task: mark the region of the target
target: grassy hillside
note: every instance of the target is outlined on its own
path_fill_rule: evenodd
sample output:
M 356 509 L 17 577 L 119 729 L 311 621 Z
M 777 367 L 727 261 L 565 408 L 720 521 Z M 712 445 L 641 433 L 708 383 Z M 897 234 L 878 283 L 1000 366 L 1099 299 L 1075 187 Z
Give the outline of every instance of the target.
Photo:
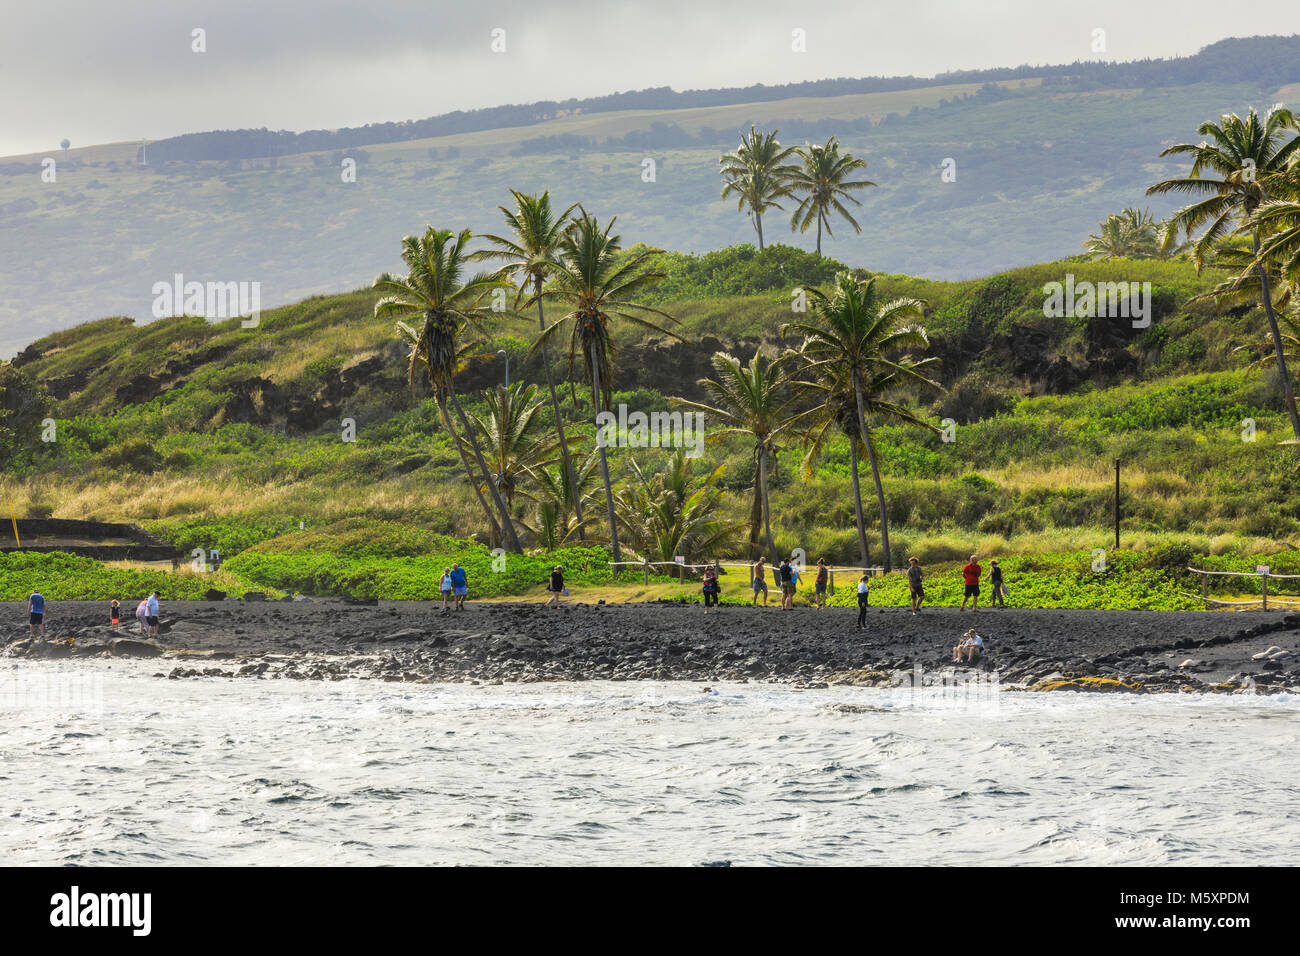
M 1092 594 L 1074 566 L 1109 545 L 1115 458 L 1123 461 L 1123 542 L 1137 568 L 1165 575 L 1181 563 L 1219 554 L 1227 566 L 1253 566 L 1253 555 L 1289 551 L 1300 538 L 1298 483 L 1275 379 L 1244 370 L 1250 354 L 1233 351 L 1265 336 L 1257 309 L 1225 312 L 1190 299 L 1215 281 L 1181 262 L 1048 262 L 979 280 L 943 282 L 900 275 L 880 275 L 885 294 L 922 297 L 945 392 L 919 396 L 924 417 L 956 422 L 955 440 L 897 425 L 877 429 L 896 560 L 912 553 L 941 568 L 970 554 L 1075 557 L 1039 569 L 1042 594 Z M 23 350 L 15 365 L 50 390 L 57 439 L 14 450 L 0 493 L 22 514 L 137 521 L 183 548 L 221 548 L 234 582 L 283 591 L 417 595 L 456 554 L 489 562 L 486 545 L 454 544 L 482 531 L 482 519 L 425 388 L 407 389 L 404 353 L 388 323 L 372 318 L 372 292 L 317 297 L 266 313 L 257 330 L 188 317 L 141 325 L 113 317 L 44 337 Z M 750 283 L 786 254 L 739 248 L 703 258 L 664 253 L 663 308 L 679 319 L 680 343 L 626 333 L 619 341 L 618 401 L 643 410 L 668 409 L 671 395 L 695 395 L 713 349 L 777 352 L 780 325 L 790 319 L 788 288 L 776 286 L 746 296 L 718 294 Z M 840 438 L 802 474 L 798 446 L 783 448 L 771 483 L 777 548 L 857 563 L 846 446 Z M 1083 280 L 1137 279 L 1152 282 L 1157 316 L 1149 330 L 1109 328 L 1087 319 L 1044 319 L 1042 285 L 1068 272 Z M 541 381 L 540 365 L 526 354 L 536 319 L 502 319 L 462 372 L 462 389 L 472 412 L 502 373 L 498 347 L 512 354 L 511 380 Z M 744 440 L 710 442 L 703 463 L 724 464 L 722 512 L 739 523 L 748 519 L 754 465 Z M 582 580 L 599 586 L 606 552 L 539 556 L 491 578 L 496 594 L 533 588 L 553 560 L 585 569 Z M 1175 607 L 1175 583 L 1164 577 L 1138 595 L 1130 583 L 1104 599 Z M 662 452 L 619 449 L 611 457 L 616 482 L 629 475 L 633 459 L 652 472 L 664 466 Z M 566 420 L 590 421 L 588 400 L 564 389 Z M 341 421 L 356 423 L 356 441 L 343 441 Z M 513 509 L 527 520 L 532 506 L 525 493 Z M 584 450 L 593 444 L 590 425 L 578 424 Z M 1242 440 L 1246 418 L 1255 421 L 1254 441 Z M 878 533 L 870 521 L 870 546 L 879 554 Z
M 8 293 L 0 303 L 0 354 L 11 354 L 37 334 L 110 313 L 150 320 L 153 284 L 179 273 L 203 281 L 260 281 L 264 306 L 298 301 L 307 295 L 356 287 L 396 264 L 394 233 L 419 231 L 428 222 L 495 230 L 506 184 L 530 191 L 549 187 L 559 201 L 583 200 L 601 219 L 617 214 L 624 235 L 669 248 L 703 250 L 752 239 L 748 220 L 719 199 L 718 156 L 751 121 L 778 127 L 791 144 L 838 134 L 845 148 L 868 159 L 868 176 L 880 185 L 864 194 L 861 235 L 840 227 L 823 249 L 851 265 L 952 280 L 1073 253 L 1094 224 L 1115 209 L 1141 202 L 1144 187 L 1178 168 L 1157 158 L 1167 143 L 1192 138 L 1198 123 L 1223 111 L 1274 102 L 1279 90 L 1219 81 L 1150 89 L 1093 89 L 1040 83 L 1025 76 L 985 88 L 966 83 L 899 91 L 654 111 L 630 110 L 565 116 L 530 126 L 263 159 L 135 164 L 135 144 L 72 150 L 55 183 L 42 182 L 39 156 L 0 161 L 0 279 Z M 957 161 L 957 181 L 940 182 L 940 165 L 946 157 Z M 343 158 L 357 161 L 356 182 L 341 179 Z M 769 225 L 769 238 L 779 240 L 786 223 L 778 212 Z M 656 161 L 655 182 L 641 178 L 646 157 Z M 812 235 L 785 240 L 811 248 Z

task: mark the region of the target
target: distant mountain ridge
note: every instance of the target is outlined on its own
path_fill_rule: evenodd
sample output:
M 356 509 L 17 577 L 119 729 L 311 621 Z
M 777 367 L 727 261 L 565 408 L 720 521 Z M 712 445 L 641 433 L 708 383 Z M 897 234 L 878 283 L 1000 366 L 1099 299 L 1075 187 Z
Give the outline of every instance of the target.
M 149 159 L 153 162 L 250 159 L 406 141 L 510 127 L 536 125 L 568 114 L 639 110 L 666 110 L 772 101 L 794 97 L 826 97 L 924 88 L 962 83 L 996 82 L 1040 76 L 1045 84 L 1074 89 L 1162 88 L 1204 82 L 1248 82 L 1275 88 L 1295 79 L 1300 55 L 1300 35 L 1224 39 L 1207 46 L 1192 56 L 1119 62 L 1079 61 L 1069 64 L 947 72 L 931 78 L 909 76 L 824 79 L 772 86 L 757 84 L 746 87 L 677 91 L 667 86 L 564 101 L 546 101 L 453 112 L 414 121 L 380 123 L 351 128 L 298 132 L 251 129 L 196 132 L 160 140 L 148 146 Z

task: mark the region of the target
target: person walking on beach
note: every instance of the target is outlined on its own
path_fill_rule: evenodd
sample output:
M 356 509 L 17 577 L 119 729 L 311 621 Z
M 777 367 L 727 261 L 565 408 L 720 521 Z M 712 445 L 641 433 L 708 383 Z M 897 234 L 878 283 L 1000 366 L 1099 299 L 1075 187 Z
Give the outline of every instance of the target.
M 998 561 L 995 559 L 990 561 L 990 581 L 991 587 L 990 606 L 998 606 L 1005 607 L 1005 598 L 1007 591 L 1004 583 L 1002 570 Z
M 964 596 L 960 610 L 964 611 L 968 600 L 972 600 L 972 611 L 976 612 L 978 608 L 978 599 L 980 591 L 979 584 L 982 567 L 978 564 L 977 555 L 972 554 L 968 562 L 962 569 L 964 581 Z
M 751 568 L 751 585 L 753 592 L 752 606 L 757 606 L 760 590 L 763 597 L 763 606 L 767 607 L 768 597 L 768 589 L 765 579 L 766 568 L 765 563 L 765 557 L 760 557 Z
M 452 596 L 453 586 L 450 574 L 450 567 L 444 567 L 440 581 L 439 588 L 442 599 L 442 606 L 441 613 L 445 614 L 450 612 L 449 602 Z
M 39 635 L 39 640 L 43 642 L 45 635 L 44 621 L 45 609 L 45 598 L 36 590 L 30 593 L 28 600 L 29 628 L 29 636 L 34 639 Z
M 542 606 L 547 607 L 558 607 L 560 597 L 565 589 L 562 566 L 555 566 L 550 576 L 548 584 L 548 590 L 551 595 L 550 599 Z
M 116 632 L 119 629 L 120 617 L 120 601 L 115 598 L 110 602 L 110 617 L 111 629 Z
M 147 621 L 148 615 L 148 598 L 144 598 L 138 605 L 135 614 L 140 630 L 142 636 L 147 636 L 148 632 L 148 625 Z
M 817 573 L 815 581 L 815 596 L 818 609 L 824 608 L 826 603 L 826 597 L 828 581 L 828 568 L 824 559 L 818 559 Z
M 781 610 L 790 609 L 795 591 L 795 571 L 789 559 L 782 559 L 778 569 L 778 576 L 781 588 Z
M 857 624 L 857 630 L 865 629 L 865 620 L 869 603 L 869 574 L 864 572 L 861 576 L 857 586 L 858 617 Z
M 454 562 L 449 573 L 453 587 L 455 606 L 457 610 L 463 610 L 464 602 L 467 595 L 467 572 L 458 564 Z
M 148 626 L 148 636 L 156 638 L 159 633 L 159 625 L 160 607 L 159 602 L 160 592 L 155 591 L 147 598 L 146 605 L 146 622 Z
M 703 576 L 702 591 L 704 599 L 704 609 L 707 614 L 710 607 L 720 610 L 719 606 L 720 584 L 715 565 L 709 565 L 705 570 Z
M 917 558 L 913 555 L 909 560 L 907 575 L 911 600 L 911 608 L 914 615 L 919 613 L 921 604 L 924 598 L 923 573 Z

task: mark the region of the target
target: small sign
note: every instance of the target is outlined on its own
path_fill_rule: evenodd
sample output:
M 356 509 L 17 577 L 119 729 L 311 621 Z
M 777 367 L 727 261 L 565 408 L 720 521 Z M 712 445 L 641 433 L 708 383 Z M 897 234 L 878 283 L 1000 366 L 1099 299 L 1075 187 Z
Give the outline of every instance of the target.
M 1270 574 L 1270 566 L 1266 565 L 1257 565 L 1256 573 L 1261 576 Z
M 675 556 L 674 560 L 676 563 L 683 564 L 685 563 L 685 556 Z

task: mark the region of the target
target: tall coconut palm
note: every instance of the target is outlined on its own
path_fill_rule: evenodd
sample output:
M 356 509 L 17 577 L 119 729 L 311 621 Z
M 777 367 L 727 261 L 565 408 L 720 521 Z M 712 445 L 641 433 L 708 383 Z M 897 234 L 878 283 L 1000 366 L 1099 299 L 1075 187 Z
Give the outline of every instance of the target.
M 867 542 L 860 490 L 859 460 L 870 453 L 859 432 L 856 395 L 852 386 L 852 376 L 827 366 L 816 380 L 792 382 L 813 399 L 813 406 L 790 421 L 790 426 L 798 430 L 806 445 L 801 469 L 806 477 L 811 475 L 815 459 L 823 453 L 832 436 L 842 433 L 849 441 L 850 469 L 860 553 L 864 567 L 870 564 L 870 550 Z M 875 370 L 862 384 L 862 405 L 867 416 L 882 421 L 912 425 L 934 431 L 940 430 L 934 424 L 921 419 L 916 412 L 891 398 L 893 393 L 907 386 L 893 369 Z M 896 363 L 918 374 L 924 374 L 928 367 L 939 363 L 932 356 L 917 361 L 903 355 Z
M 609 403 L 615 375 L 615 350 L 611 333 L 611 322 L 619 320 L 666 335 L 678 337 L 646 317 L 653 315 L 673 323 L 677 321 L 665 312 L 634 301 L 633 296 L 664 274 L 642 271 L 646 260 L 661 250 L 647 249 L 621 256 L 621 237 L 610 233 L 617 219 L 613 219 L 602 229 L 595 218 L 583 210 L 581 216 L 571 221 L 561 240 L 559 254 L 549 281 L 535 297 L 554 300 L 569 310 L 541 333 L 533 350 L 544 349 L 553 338 L 567 335 L 570 373 L 580 356 L 591 388 L 594 412 L 598 420 Z M 597 442 L 606 502 L 611 548 L 615 562 L 620 560 L 617 524 L 606 449 L 598 425 Z
M 884 569 L 890 571 L 892 559 L 888 535 L 888 517 L 875 445 L 866 421 L 868 386 L 884 373 L 894 373 L 896 387 L 919 385 L 938 388 L 937 384 L 924 376 L 916 363 L 901 362 L 893 356 L 904 349 L 928 347 L 928 338 L 922 326 L 901 324 L 905 318 L 922 316 L 924 304 L 918 299 L 902 298 L 883 304 L 878 301 L 874 277 L 859 283 L 848 271 L 836 275 L 835 288 L 830 297 L 818 289 L 809 289 L 813 316 L 821 321 L 789 323 L 782 327 L 782 333 L 804 336 L 796 361 L 804 374 L 832 390 L 839 386 L 852 395 L 857 432 L 867 453 L 875 484 L 880 516 Z
M 1148 188 L 1147 194 L 1176 193 L 1199 197 L 1175 213 L 1170 220 L 1170 240 L 1175 239 L 1180 231 L 1190 240 L 1195 232 L 1205 228 L 1192 247 L 1192 258 L 1199 270 L 1220 239 L 1235 233 L 1249 233 L 1256 258 L 1254 270 L 1260 286 L 1261 301 L 1269 325 L 1288 412 L 1296 441 L 1300 441 L 1300 416 L 1285 358 L 1284 345 L 1276 316 L 1269 274 L 1260 257 L 1262 225 L 1252 222 L 1259 207 L 1272 198 L 1272 190 L 1283 183 L 1288 163 L 1300 153 L 1300 137 L 1295 137 L 1296 119 L 1290 111 L 1275 106 L 1261 118 L 1253 108 L 1244 119 L 1236 114 L 1223 114 L 1217 122 L 1205 122 L 1197 130 L 1206 139 L 1198 144 L 1180 144 L 1167 148 L 1161 155 L 1191 155 L 1193 162 L 1187 177 L 1165 180 Z
M 619 516 L 632 546 L 646 560 L 671 561 L 678 555 L 709 557 L 729 548 L 740 526 L 720 516 L 721 490 L 717 483 L 726 466 L 721 463 L 699 479 L 695 477 L 692 459 L 686 456 L 683 449 L 677 449 L 664 471 L 647 475 L 633 458 L 630 464 L 635 477 L 633 483 L 621 491 L 616 500 Z
M 765 362 L 757 353 L 747 364 L 721 350 L 711 357 L 716 377 L 697 380 L 714 403 L 707 404 L 674 397 L 675 404 L 714 416 L 726 425 L 709 433 L 709 441 L 729 435 L 742 435 L 752 440 L 755 465 L 754 504 L 752 509 L 749 541 L 752 558 L 761 552 L 760 533 L 765 536 L 768 556 L 775 564 L 778 559 L 771 530 L 767 462 L 777 449 L 775 443 L 791 422 L 784 412 L 791 402 L 791 393 L 787 386 L 787 374 L 781 363 Z
M 518 553 L 522 550 L 505 502 L 493 478 L 455 390 L 455 378 L 465 353 L 458 340 L 465 329 L 479 330 L 486 311 L 479 304 L 484 296 L 502 285 L 499 279 L 483 273 L 463 279 L 471 233 L 467 228 L 455 236 L 450 230 L 437 230 L 430 226 L 422 237 L 408 236 L 402 240 L 402 257 L 410 272 L 403 278 L 384 272 L 374 281 L 374 289 L 385 294 L 374 304 L 375 317 L 397 318 L 398 333 L 409 343 L 408 380 L 413 389 L 418 368 L 424 367 L 445 426 L 460 454 L 472 486 L 477 487 L 479 480 L 461 448 L 461 439 L 447 410 L 448 400 L 455 410 L 479 466 L 479 471 L 493 500 L 507 544 Z M 491 509 L 485 507 L 490 523 L 493 518 Z M 419 322 L 416 329 L 405 319 Z
M 777 139 L 778 129 L 765 134 L 752 125 L 749 133 L 742 136 L 741 143 L 737 150 L 720 157 L 720 172 L 725 181 L 720 198 L 725 200 L 735 195 L 738 210 L 748 209 L 756 230 L 760 251 L 764 248 L 762 214 L 772 208 L 782 209 L 779 200 L 791 196 L 790 180 L 797 168 L 787 162 L 795 151 L 793 147 L 782 147 Z
M 544 305 L 539 294 L 546 279 L 553 271 L 562 237 L 576 203 L 557 215 L 552 207 L 548 190 L 532 196 L 512 189 L 516 208 L 500 207 L 510 233 L 506 237 L 486 234 L 480 237 L 490 244 L 489 248 L 476 253 L 477 257 L 504 261 L 497 274 L 518 284 L 520 297 L 530 290 L 536 301 L 540 332 L 546 329 Z M 578 487 L 565 430 L 564 420 L 558 399 L 548 349 L 544 347 L 541 355 L 568 488 L 576 492 Z M 575 498 L 572 503 L 580 539 L 585 538 L 582 501 Z
M 830 225 L 830 215 L 835 212 L 848 221 L 857 233 L 861 234 L 861 228 L 842 201 L 847 200 L 858 206 L 862 203 L 850 192 L 878 185 L 868 180 L 853 180 L 849 178 L 852 174 L 866 169 L 867 161 L 841 152 L 837 137 L 831 136 L 824 145 L 807 144 L 797 151 L 803 165 L 791 174 L 791 186 L 794 194 L 804 194 L 791 217 L 791 227 L 805 233 L 815 221 L 817 228 L 816 252 L 820 257 L 823 227 L 828 236 L 833 236 Z

